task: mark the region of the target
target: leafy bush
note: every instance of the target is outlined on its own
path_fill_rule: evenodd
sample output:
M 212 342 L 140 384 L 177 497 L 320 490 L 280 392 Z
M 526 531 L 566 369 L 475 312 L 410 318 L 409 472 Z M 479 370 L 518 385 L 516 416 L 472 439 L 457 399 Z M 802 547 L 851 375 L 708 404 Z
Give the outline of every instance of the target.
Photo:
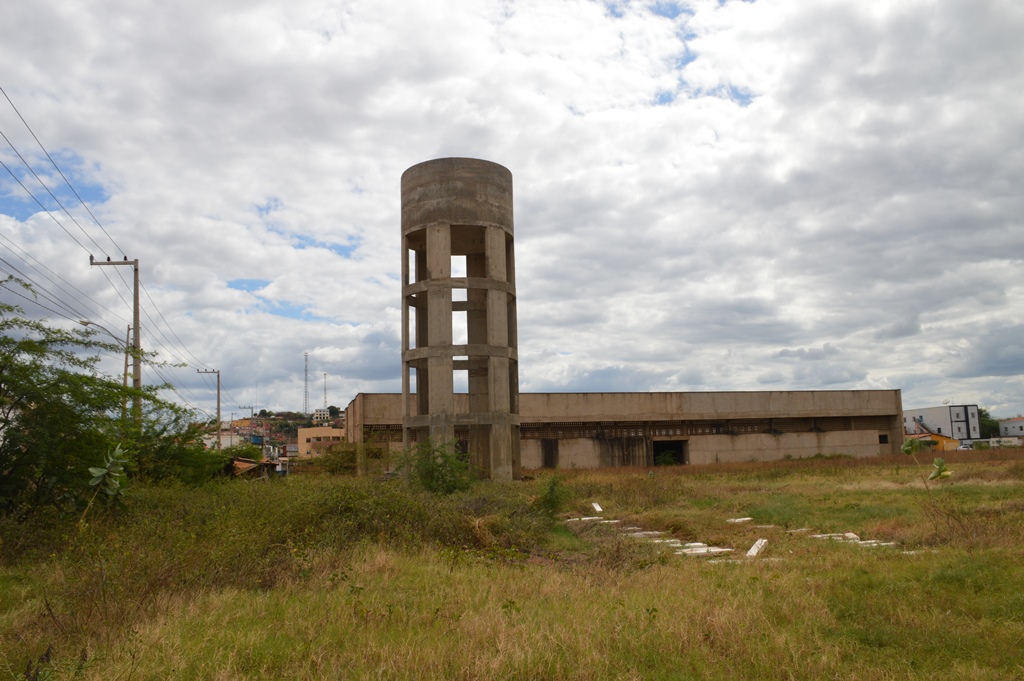
M 475 477 L 470 467 L 467 454 L 463 453 L 455 441 L 437 445 L 428 440 L 421 443 L 412 451 L 406 468 L 410 470 L 411 480 L 425 490 L 435 494 L 446 495 L 469 489 Z
M 0 514 L 14 514 L 23 518 L 45 506 L 53 506 L 64 512 L 81 509 L 83 494 L 89 492 L 87 470 L 104 467 L 103 453 L 121 445 L 125 474 L 152 481 L 173 478 L 194 482 L 206 479 L 222 465 L 222 457 L 203 448 L 200 429 L 189 412 L 158 397 L 159 385 L 138 389 L 122 386 L 122 380 L 99 372 L 99 353 L 125 354 L 124 345 L 98 341 L 93 330 L 65 331 L 25 317 L 18 307 L 0 304 L 0 434 Z M 127 404 L 139 403 L 140 411 L 129 416 Z
M 327 447 L 315 461 L 317 467 L 327 473 L 338 475 L 353 475 L 357 473 L 358 467 L 358 443 L 334 443 Z
M 540 511 L 550 518 L 555 518 L 564 508 L 572 493 L 562 484 L 561 479 L 558 475 L 553 475 L 544 487 L 543 493 L 537 497 L 533 505 L 536 509 Z

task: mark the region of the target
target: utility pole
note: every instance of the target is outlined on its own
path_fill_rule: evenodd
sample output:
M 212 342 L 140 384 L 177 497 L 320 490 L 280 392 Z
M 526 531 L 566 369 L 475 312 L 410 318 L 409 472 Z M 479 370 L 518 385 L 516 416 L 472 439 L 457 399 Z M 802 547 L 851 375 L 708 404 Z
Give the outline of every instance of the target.
M 139 259 L 129 260 L 125 256 L 123 261 L 113 261 L 108 257 L 106 261 L 97 261 L 90 254 L 90 266 L 132 266 L 134 271 L 133 302 L 133 348 L 134 352 L 133 363 L 133 388 L 137 391 L 141 391 L 142 384 L 141 371 L 140 307 L 140 292 Z M 133 403 L 133 416 L 137 426 L 141 428 L 142 409 L 141 404 L 141 392 L 136 392 Z
M 304 396 L 303 413 L 306 417 L 310 414 L 309 405 L 309 390 L 308 383 L 309 379 L 308 372 L 308 352 L 304 353 L 305 362 L 304 385 Z
M 197 369 L 197 373 L 202 374 L 217 374 L 217 449 L 221 449 L 221 430 L 222 426 L 221 417 L 221 379 L 220 370 L 201 370 Z
M 254 419 L 253 418 L 253 407 L 251 406 L 244 406 L 240 405 L 239 404 L 238 409 L 242 410 L 246 409 L 250 410 L 250 420 Z
M 130 339 L 132 326 L 127 325 L 126 337 L 124 343 L 124 354 L 123 387 L 127 388 L 128 384 L 129 366 L 129 360 L 131 353 Z M 88 320 L 79 320 L 79 324 L 86 326 L 95 326 L 102 330 L 113 338 L 119 341 L 118 337 L 112 332 L 104 326 Z M 123 422 L 126 419 L 127 411 L 127 396 L 124 395 L 122 402 L 121 418 Z

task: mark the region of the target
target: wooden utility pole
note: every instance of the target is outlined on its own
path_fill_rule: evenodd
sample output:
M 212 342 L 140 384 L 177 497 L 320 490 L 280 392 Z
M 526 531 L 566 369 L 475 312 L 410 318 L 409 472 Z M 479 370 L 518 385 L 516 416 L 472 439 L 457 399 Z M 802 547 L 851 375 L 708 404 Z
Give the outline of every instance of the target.
M 106 261 L 97 261 L 90 254 L 90 266 L 132 266 L 134 271 L 133 302 L 133 388 L 137 391 L 134 397 L 133 406 L 133 417 L 137 426 L 141 427 L 142 412 L 141 403 L 141 389 L 142 385 L 141 370 L 140 306 L 140 292 L 139 259 L 129 260 L 125 257 L 123 261 L 113 261 L 108 257 Z
M 221 415 L 221 381 L 220 370 L 201 370 L 197 369 L 197 373 L 202 374 L 216 374 L 217 378 L 217 448 L 221 450 L 221 430 L 222 426 Z

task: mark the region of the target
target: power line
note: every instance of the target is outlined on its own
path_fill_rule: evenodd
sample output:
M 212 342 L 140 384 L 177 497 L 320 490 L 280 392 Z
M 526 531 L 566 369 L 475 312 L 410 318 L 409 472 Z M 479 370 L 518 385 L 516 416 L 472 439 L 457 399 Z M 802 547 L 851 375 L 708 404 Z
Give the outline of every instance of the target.
M 2 159 L 0 159 L 0 163 L 8 172 L 15 180 L 35 202 L 61 229 L 81 248 L 87 252 L 89 250 L 72 234 L 68 230 L 52 213 L 52 212 L 47 209 L 39 200 L 24 184 L 10 168 L 4 163 Z M 123 303 L 127 306 L 127 301 L 124 300 L 123 296 L 119 293 L 115 287 L 115 292 L 117 292 Z M 104 273 L 105 279 L 106 277 L 108 281 L 113 287 L 113 282 L 111 282 L 108 276 Z M 80 230 L 81 228 L 80 224 L 79 226 Z M 92 242 L 95 243 L 95 241 Z
M 67 235 L 73 239 L 78 246 L 88 253 L 88 249 L 69 232 L 60 221 L 55 218 L 49 210 L 45 207 L 4 162 L 0 158 L 0 163 L 4 168 L 26 192 L 40 207 Z
M 36 299 L 31 298 L 18 291 L 8 287 L 6 282 L 0 282 L 0 287 L 12 294 L 30 302 L 58 316 L 71 321 L 77 322 L 78 320 L 68 316 L 41 303 Z M 74 310 L 70 312 L 74 315 Z M 1 259 L 0 262 L 4 262 Z
M 57 204 L 86 237 L 105 255 L 109 256 L 103 249 L 85 230 L 38 175 L 28 162 L 24 158 L 18 150 L 1 130 L 0 135 L 8 144 L 29 171 Z
M 106 236 L 118 250 L 123 251 L 113 239 L 85 203 L 31 128 L 5 91 L 0 88 L 6 98 L 34 139 L 61 177 Z M 83 228 L 36 173 L 31 166 L 1 130 L 0 134 L 29 171 L 92 243 L 110 260 L 109 255 Z M 166 326 L 175 337 L 182 348 L 198 362 L 202 365 L 207 366 L 192 353 L 187 348 L 177 335 L 147 291 L 147 296 Z M 56 221 L 54 217 L 9 168 L 5 165 L 8 171 L 23 188 L 50 217 Z M 104 272 L 105 277 L 118 294 L 124 304 L 128 306 L 127 302 L 112 282 L 108 274 Z M 155 331 L 163 335 L 158 325 L 146 311 L 146 315 Z M 76 241 L 80 247 L 85 247 L 66 230 L 58 220 L 58 225 Z M 117 271 L 124 285 L 128 285 L 123 272 Z M 165 350 L 172 356 L 177 355 L 164 345 Z M 174 345 L 165 335 L 164 337 L 169 345 Z M 179 358 L 187 362 L 186 358 L 178 353 Z
M 81 204 L 115 247 L 124 256 L 124 252 L 118 245 L 105 229 L 102 224 L 91 211 L 86 203 L 71 184 L 41 142 L 13 102 L 1 86 L 0 93 L 2 93 L 41 149 L 53 166 L 61 176 L 64 181 L 78 199 Z
M 55 297 L 43 288 L 38 286 L 23 272 L 3 258 L 0 258 L 0 263 L 7 266 L 10 271 L 5 272 L 9 275 L 19 278 L 29 284 L 34 286 L 33 291 L 42 296 L 53 304 L 64 309 L 71 314 L 82 316 L 79 311 L 72 308 Z
M 40 268 L 65 284 L 75 292 L 83 296 L 95 305 L 122 320 L 126 321 L 114 312 L 62 277 L 4 235 L 0 233 L 0 238 L 7 242 L 11 245 L 0 244 L 12 251 L 16 249 L 24 262 L 35 269 L 46 279 L 67 295 L 83 305 L 83 301 L 80 298 L 41 271 Z M 37 283 L 33 282 L 41 291 L 46 289 Z M 29 263 L 27 259 L 31 260 L 37 267 Z M 26 280 L 30 279 L 23 275 Z
M 147 290 L 143 287 L 150 304 L 173 338 L 173 342 L 163 331 L 160 324 L 144 308 L 143 313 L 150 324 L 149 328 L 156 334 L 149 339 L 170 357 L 177 359 L 187 364 L 190 356 L 199 366 L 208 367 L 183 342 Z M 72 184 L 43 144 L 8 94 L 0 86 L 0 91 L 4 96 L 40 149 L 85 210 L 114 247 L 124 255 L 124 251 L 107 231 Z M 96 242 L 50 189 L 4 133 L 0 130 L 0 134 L 24 165 L 57 204 L 92 244 L 110 259 L 104 248 Z M 87 250 L 83 244 L 53 215 L 10 168 L 0 159 L 0 163 L 44 212 L 83 250 Z M 126 308 L 131 308 L 119 289 L 104 270 L 105 277 Z M 47 293 L 55 304 L 83 317 L 90 316 L 81 314 L 62 303 L 52 294 Z M 91 301 L 112 314 L 119 316 L 70 284 L 67 284 Z M 76 297 L 44 274 L 56 287 L 72 297 Z M 121 270 L 116 269 L 118 275 L 125 286 L 130 286 Z M 45 287 L 35 284 L 42 291 L 46 291 Z M 164 378 L 164 383 L 171 383 Z
M 173 328 L 164 316 L 143 283 L 142 289 L 148 299 L 165 325 L 177 341 L 181 348 L 199 364 L 205 368 L 210 368 L 190 351 L 176 334 Z

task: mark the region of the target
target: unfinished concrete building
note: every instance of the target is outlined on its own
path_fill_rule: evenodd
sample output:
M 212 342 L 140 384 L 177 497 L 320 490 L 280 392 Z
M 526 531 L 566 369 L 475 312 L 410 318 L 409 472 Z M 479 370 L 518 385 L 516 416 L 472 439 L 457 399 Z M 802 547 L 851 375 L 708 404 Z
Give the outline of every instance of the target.
M 832 390 L 816 391 L 682 392 L 626 393 L 522 393 L 521 402 L 522 469 L 555 468 L 559 469 L 721 463 L 774 460 L 839 454 L 860 457 L 898 454 L 903 440 L 901 391 L 897 390 Z M 401 395 L 360 392 L 347 407 L 347 434 L 351 442 L 373 442 L 379 451 L 397 452 L 402 446 Z M 457 395 L 457 405 L 468 396 Z
M 402 338 L 403 446 L 429 439 L 436 444 L 462 440 L 468 448 L 471 462 L 489 479 L 519 479 L 520 469 L 515 275 L 513 239 L 512 177 L 510 171 L 497 164 L 476 159 L 448 158 L 423 162 L 406 170 L 401 179 L 401 196 L 403 328 Z M 468 398 L 456 401 L 456 390 L 467 392 Z
M 430 438 L 434 442 L 458 441 L 485 476 L 495 479 L 519 478 L 521 468 L 582 468 L 751 461 L 840 453 L 859 457 L 897 454 L 902 441 L 903 419 L 900 390 L 775 391 L 683 393 L 551 393 L 519 395 L 511 173 L 500 165 L 473 159 L 438 159 L 411 167 L 402 175 L 403 317 L 403 394 L 358 394 L 345 410 L 349 442 L 370 442 L 379 467 L 387 468 L 394 452 Z

